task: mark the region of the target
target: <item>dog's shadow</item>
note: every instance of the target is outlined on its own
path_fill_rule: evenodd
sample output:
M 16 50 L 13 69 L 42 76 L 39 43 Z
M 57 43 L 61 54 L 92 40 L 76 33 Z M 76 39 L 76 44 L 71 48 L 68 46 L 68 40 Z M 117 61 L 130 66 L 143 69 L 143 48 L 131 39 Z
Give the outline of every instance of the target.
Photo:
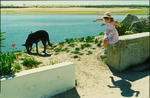
M 45 57 L 49 57 L 53 54 L 46 54 L 48 53 L 44 54 L 34 53 L 29 53 L 27 54 L 36 56 Z

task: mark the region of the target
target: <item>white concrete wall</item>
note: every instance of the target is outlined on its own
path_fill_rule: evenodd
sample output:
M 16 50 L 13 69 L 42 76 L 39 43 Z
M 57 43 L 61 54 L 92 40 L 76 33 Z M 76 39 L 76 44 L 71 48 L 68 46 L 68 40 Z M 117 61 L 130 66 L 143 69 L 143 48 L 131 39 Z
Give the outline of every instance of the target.
M 150 37 L 149 32 L 146 32 L 142 33 L 135 34 L 129 35 L 127 35 L 119 37 L 119 41 L 115 44 L 108 44 L 107 50 L 108 48 L 107 60 L 107 64 L 118 71 L 122 71 L 132 66 L 140 64 L 147 60 L 149 58 L 150 58 L 149 54 L 150 48 L 149 49 L 150 45 Z
M 34 69 L 23 71 L 19 73 L 17 73 L 15 77 L 10 79 L 2 79 L 1 82 L 1 89 L 0 98 L 48 98 L 59 93 L 61 93 L 74 87 L 75 85 L 75 71 L 74 64 L 69 62 L 66 62 L 62 63 L 54 65 L 42 67 Z

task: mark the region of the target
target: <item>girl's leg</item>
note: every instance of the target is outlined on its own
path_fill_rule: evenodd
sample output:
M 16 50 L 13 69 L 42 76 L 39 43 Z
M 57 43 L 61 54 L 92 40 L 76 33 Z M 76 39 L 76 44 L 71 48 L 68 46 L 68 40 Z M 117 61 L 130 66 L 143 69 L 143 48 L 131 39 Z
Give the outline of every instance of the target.
M 107 40 L 104 40 L 104 54 L 107 54 Z
M 104 40 L 104 47 L 106 50 L 107 46 L 107 40 Z

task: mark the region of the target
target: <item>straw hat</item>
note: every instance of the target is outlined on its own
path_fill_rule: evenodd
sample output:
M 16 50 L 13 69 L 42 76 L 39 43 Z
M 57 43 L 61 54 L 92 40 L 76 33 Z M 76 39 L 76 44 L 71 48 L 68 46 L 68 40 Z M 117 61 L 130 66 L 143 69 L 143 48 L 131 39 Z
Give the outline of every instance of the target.
M 103 18 L 107 17 L 108 18 L 113 18 L 110 12 L 106 12 L 106 14 L 105 12 Z

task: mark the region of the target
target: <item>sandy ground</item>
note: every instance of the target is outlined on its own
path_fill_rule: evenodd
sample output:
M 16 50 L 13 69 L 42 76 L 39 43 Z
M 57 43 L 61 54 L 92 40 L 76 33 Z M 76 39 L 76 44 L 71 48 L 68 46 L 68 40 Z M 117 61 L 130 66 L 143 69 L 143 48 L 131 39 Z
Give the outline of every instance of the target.
M 103 54 L 103 47 L 99 48 L 93 45 L 93 47 L 86 50 L 82 51 L 84 53 L 85 51 L 85 53 L 89 50 L 90 50 L 94 53 L 90 55 L 85 54 L 76 59 L 72 58 L 73 54 L 62 52 L 56 55 L 51 51 L 48 48 L 48 53 L 52 53 L 52 55 L 47 57 L 33 55 L 36 59 L 43 62 L 42 65 L 48 65 L 54 63 L 58 63 L 66 61 L 73 62 L 75 65 L 75 72 L 77 84 L 75 88 L 64 93 L 51 97 L 52 98 L 149 98 L 149 74 L 148 70 L 145 70 L 148 65 L 147 63 L 137 66 L 139 67 L 133 68 L 131 69 L 121 73 L 117 73 L 106 65 L 101 59 L 99 55 Z M 114 78 L 114 83 L 112 82 L 110 77 Z M 40 51 L 44 50 L 40 47 Z M 95 49 L 91 49 L 94 47 L 95 47 Z
M 43 12 L 41 13 L 47 12 L 45 13 L 58 12 L 92 12 L 90 13 L 94 12 L 97 13 L 102 14 L 107 11 L 109 11 L 113 13 L 117 13 L 121 12 L 119 13 L 123 12 L 134 11 L 142 11 L 147 9 L 140 9 L 134 8 L 136 9 L 124 8 L 2 8 L 1 10 L 2 14 L 4 11 L 5 13 L 8 12 L 22 13 L 26 13 L 30 12 L 34 13 Z

